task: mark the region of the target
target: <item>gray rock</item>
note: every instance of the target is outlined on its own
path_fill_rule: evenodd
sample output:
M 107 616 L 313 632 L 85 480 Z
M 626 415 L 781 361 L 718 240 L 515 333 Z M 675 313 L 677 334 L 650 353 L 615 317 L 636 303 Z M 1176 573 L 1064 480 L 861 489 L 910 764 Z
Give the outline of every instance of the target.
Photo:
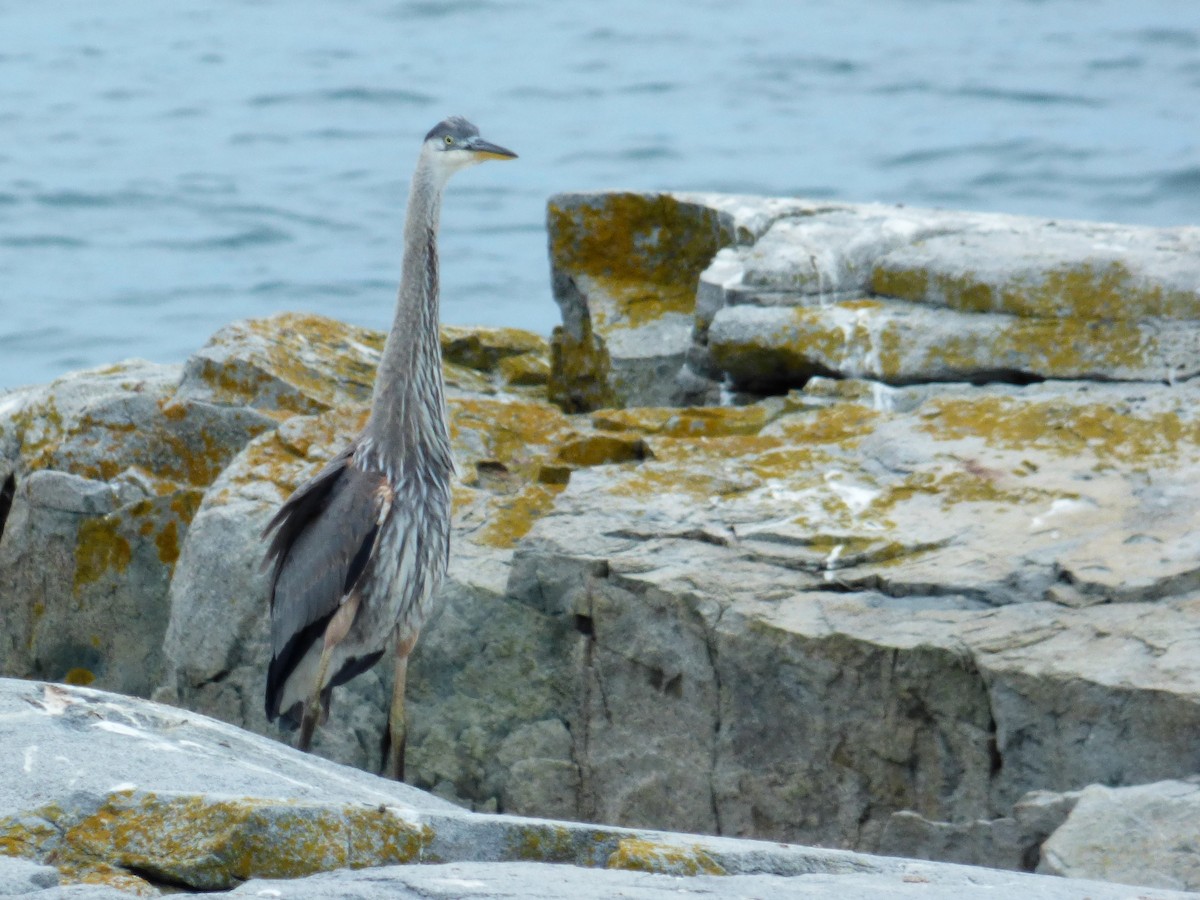
M 1028 318 L 999 313 L 981 314 L 934 308 L 926 304 L 877 299 L 858 299 L 776 307 L 741 305 L 719 310 L 707 331 L 708 366 L 743 389 L 764 392 L 802 384 L 815 375 L 867 378 L 892 384 L 1011 381 L 1100 379 L 1157 382 L 1192 378 L 1199 370 L 1200 324 L 1157 320 L 1119 321 L 1092 319 Z
M 991 820 L 978 819 L 967 822 L 932 821 L 910 811 L 895 812 L 886 825 L 875 848 L 876 852 L 975 865 L 989 865 L 1007 869 L 1032 871 L 1039 865 L 1042 843 L 1065 821 L 1078 797 L 1078 791 L 1061 794 L 1038 790 L 1025 796 L 1015 804 L 1011 815 Z
M 935 868 L 912 864 L 904 871 L 882 873 L 778 875 L 767 874 L 699 875 L 684 879 L 674 875 L 516 862 L 499 864 L 461 863 L 427 867 L 395 867 L 352 873 L 321 875 L 289 882 L 254 880 L 239 887 L 232 895 L 269 896 L 293 900 L 320 900 L 349 897 L 365 900 L 396 898 L 514 898 L 546 900 L 569 897 L 581 900 L 606 900 L 617 896 L 634 900 L 666 900 L 683 897 L 754 897 L 763 900 L 790 900 L 794 898 L 843 898 L 847 900 L 885 900 L 910 897 L 949 900 L 975 894 L 1051 900 L 1086 896 L 1095 900 L 1126 900 L 1127 890 L 1098 882 L 1037 880 L 1030 876 L 951 867 Z M 1149 900 L 1188 896 L 1171 892 L 1151 891 L 1137 895 Z
M 60 878 L 58 870 L 52 866 L 43 865 L 23 859 L 0 855 L 0 896 L 20 896 L 58 886 Z
M 237 895 L 298 897 L 349 896 L 611 896 L 613 891 L 650 898 L 687 891 L 722 896 L 918 896 L 1006 892 L 1035 897 L 1123 897 L 1115 886 L 867 856 L 813 848 L 467 813 L 420 791 L 309 756 L 195 713 L 90 689 L 0 679 L 0 739 L 17 752 L 0 755 L 0 846 L 25 862 L 0 861 L 0 883 L 25 887 L 35 897 L 105 897 L 152 893 L 159 887 L 195 892 L 234 888 Z M 53 861 L 64 885 L 59 888 L 39 861 Z M 1183 895 L 1146 889 L 1141 896 L 1164 899 Z
M 7 395 L 0 406 L 1 471 L 12 476 L 15 489 L 0 543 L 0 568 L 6 573 L 6 628 L 0 640 L 0 672 L 98 684 L 147 696 L 162 675 L 161 639 L 167 623 L 166 591 L 188 526 L 203 489 L 247 439 L 275 423 L 255 411 L 178 398 L 174 392 L 180 368 L 132 362 L 65 377 L 47 386 L 27 388 Z
M 1200 844 L 1197 840 L 1197 823 L 1200 812 L 1200 784 L 1194 779 L 1116 788 L 1093 785 L 1083 789 L 1067 820 L 1044 844 L 1038 871 L 1071 877 L 1080 872 L 1109 881 L 1188 890 L 1200 890 Z
M 746 197 L 604 193 L 551 198 L 551 263 L 565 322 L 550 381 L 575 408 L 717 401 L 722 384 L 761 395 L 803 385 L 813 375 L 872 378 L 892 383 L 1098 378 L 1141 381 L 1184 380 L 1200 372 L 1200 234 L 1193 228 L 1160 229 L 867 204 L 819 204 Z M 714 215 L 722 229 L 719 241 L 704 240 Z M 663 260 L 678 260 L 669 276 L 662 271 Z M 679 337 L 691 325 L 691 346 Z
M 616 405 L 659 405 L 673 403 L 681 391 L 674 383 L 690 348 L 698 278 L 721 247 L 754 240 L 779 216 L 804 213 L 813 207 L 800 201 L 761 201 L 725 195 L 611 194 L 561 194 L 550 198 L 547 213 L 554 297 L 562 312 L 563 326 L 555 332 L 549 396 L 570 411 Z

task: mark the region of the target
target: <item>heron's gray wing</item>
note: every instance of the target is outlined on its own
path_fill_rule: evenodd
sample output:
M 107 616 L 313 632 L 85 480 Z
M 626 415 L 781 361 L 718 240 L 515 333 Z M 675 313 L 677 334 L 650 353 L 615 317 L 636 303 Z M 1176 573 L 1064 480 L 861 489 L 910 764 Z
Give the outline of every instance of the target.
M 272 521 L 265 532 L 275 531 L 266 559 L 276 562 L 271 581 L 271 628 L 272 660 L 268 673 L 268 711 L 275 697 L 276 703 L 284 682 L 313 642 L 322 638 L 327 623 L 359 578 L 369 560 L 387 504 L 386 481 L 382 473 L 363 470 L 352 464 L 352 448 L 338 457 L 292 495 Z

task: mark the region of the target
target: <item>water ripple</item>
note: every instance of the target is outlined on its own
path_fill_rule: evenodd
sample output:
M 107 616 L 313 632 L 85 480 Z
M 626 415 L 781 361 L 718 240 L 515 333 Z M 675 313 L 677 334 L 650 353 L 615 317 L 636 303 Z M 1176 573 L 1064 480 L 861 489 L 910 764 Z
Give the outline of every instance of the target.
M 347 102 L 383 105 L 429 105 L 435 99 L 429 95 L 406 90 L 357 86 L 350 86 L 324 90 L 256 95 L 247 101 L 250 106 L 263 107 L 296 104 L 321 103 L 332 102 L 336 103 Z
M 76 238 L 60 235 L 48 235 L 36 234 L 34 235 L 21 235 L 7 236 L 0 238 L 0 246 L 15 248 L 60 248 L 73 249 L 87 246 L 88 242 Z
M 240 230 L 236 232 L 213 237 L 190 240 L 160 240 L 141 242 L 135 246 L 152 247 L 189 252 L 201 252 L 215 250 L 241 250 L 265 245 L 283 243 L 293 240 L 293 235 L 281 229 L 261 225 Z
M 989 86 L 965 86 L 946 92 L 948 95 L 972 99 L 1038 105 L 1055 105 L 1099 108 L 1106 105 L 1105 101 L 1094 97 L 1049 91 L 1006 89 Z

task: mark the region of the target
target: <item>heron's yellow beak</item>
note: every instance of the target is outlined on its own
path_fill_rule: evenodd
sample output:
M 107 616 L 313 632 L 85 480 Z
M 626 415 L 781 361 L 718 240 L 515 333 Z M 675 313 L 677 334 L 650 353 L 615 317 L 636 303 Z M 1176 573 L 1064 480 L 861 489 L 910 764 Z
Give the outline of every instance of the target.
M 469 144 L 469 149 L 478 157 L 482 159 L 494 159 L 505 160 L 517 158 L 517 154 L 507 149 L 500 146 L 481 139 L 476 139 Z

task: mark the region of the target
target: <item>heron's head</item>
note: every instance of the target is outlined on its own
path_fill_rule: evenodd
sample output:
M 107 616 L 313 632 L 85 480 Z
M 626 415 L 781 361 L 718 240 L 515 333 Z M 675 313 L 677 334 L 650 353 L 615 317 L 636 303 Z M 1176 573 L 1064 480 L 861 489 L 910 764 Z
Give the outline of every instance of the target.
M 492 159 L 506 160 L 516 158 L 516 153 L 481 138 L 478 128 L 463 117 L 452 116 L 437 124 L 426 136 L 423 151 L 429 158 L 432 164 L 447 176 L 461 169 Z

